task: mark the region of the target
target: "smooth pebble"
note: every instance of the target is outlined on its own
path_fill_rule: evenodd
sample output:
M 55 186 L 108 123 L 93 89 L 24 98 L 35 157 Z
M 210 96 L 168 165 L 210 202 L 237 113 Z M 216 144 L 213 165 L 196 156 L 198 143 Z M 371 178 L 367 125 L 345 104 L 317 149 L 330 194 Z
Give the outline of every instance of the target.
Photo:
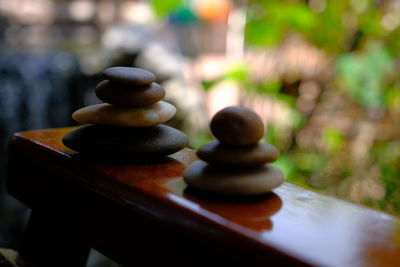
M 158 84 L 154 82 L 148 85 L 142 86 L 132 86 L 115 83 L 109 81 L 109 80 L 105 80 L 97 85 L 95 92 L 98 98 L 104 102 L 115 105 L 125 107 L 138 107 L 150 105 L 155 103 L 159 101 L 165 97 L 165 90 Z
M 103 75 L 109 80 L 119 83 L 131 85 L 146 85 L 151 83 L 155 81 L 156 79 L 155 75 L 151 72 L 147 70 L 139 68 L 125 67 L 112 67 L 103 71 Z
M 252 145 L 239 146 L 235 146 L 223 144 L 218 141 L 213 141 L 202 146 L 197 152 L 197 156 L 201 159 L 213 165 L 221 166 L 242 167 L 249 167 L 262 165 L 266 163 L 273 162 L 278 158 L 280 154 L 277 148 L 270 144 L 262 143 L 260 142 L 256 144 Z
M 232 106 L 223 109 L 216 113 L 210 124 L 211 133 L 222 143 L 233 145 L 247 145 L 256 143 L 264 136 L 264 126 L 262 120 L 255 112 L 248 108 L 241 106 Z
M 126 108 L 104 103 L 85 107 L 78 110 L 73 113 L 72 116 L 74 120 L 81 123 L 94 124 L 119 126 L 134 127 L 146 127 L 156 125 L 167 121 L 175 115 L 177 109 L 172 105 L 164 101 L 160 101 L 152 105 L 134 108 Z
M 181 131 L 165 125 L 159 125 L 141 128 L 94 125 L 87 125 L 78 128 L 70 132 L 63 137 L 62 142 L 68 147 L 76 151 L 84 153 L 95 154 L 99 157 L 103 152 L 105 156 L 115 155 L 119 155 L 137 157 L 162 156 L 168 155 L 176 152 L 184 148 L 188 143 L 188 138 Z
M 200 160 L 193 163 L 187 167 L 183 174 L 184 181 L 191 187 L 200 190 L 231 195 L 255 195 L 264 194 L 269 192 L 280 185 L 284 182 L 284 175 L 278 168 L 270 164 L 266 164 L 261 167 L 249 170 L 245 169 L 240 170 L 232 169 L 234 170 L 215 167 L 210 165 L 203 161 Z

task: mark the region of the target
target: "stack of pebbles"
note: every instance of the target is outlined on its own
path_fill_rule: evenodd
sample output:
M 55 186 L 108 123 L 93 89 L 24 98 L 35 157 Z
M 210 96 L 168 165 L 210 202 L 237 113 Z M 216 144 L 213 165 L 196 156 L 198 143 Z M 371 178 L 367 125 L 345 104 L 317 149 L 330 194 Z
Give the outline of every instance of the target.
M 160 157 L 177 152 L 187 145 L 188 139 L 182 132 L 162 124 L 172 118 L 176 112 L 176 108 L 167 102 L 159 101 L 165 97 L 165 90 L 158 84 L 154 82 L 156 78 L 154 74 L 144 69 L 124 67 L 112 67 L 103 72 L 106 79 L 97 85 L 95 93 L 104 103 L 85 107 L 74 112 L 71 117 L 78 122 L 88 124 L 70 132 L 63 137 L 63 143 L 68 147 L 82 153 L 88 153 L 102 156 L 156 157 Z
M 191 187 L 199 190 L 232 195 L 257 195 L 267 193 L 272 189 L 280 185 L 284 180 L 283 174 L 277 167 L 267 164 L 276 160 L 279 156 L 279 152 L 273 145 L 259 142 L 264 134 L 264 126 L 260 117 L 254 112 L 247 108 L 239 106 L 232 106 L 219 111 L 212 119 L 210 127 L 213 134 L 218 140 L 204 145 L 198 150 L 197 155 L 201 160 L 194 162 L 184 171 L 183 176 L 186 183 Z

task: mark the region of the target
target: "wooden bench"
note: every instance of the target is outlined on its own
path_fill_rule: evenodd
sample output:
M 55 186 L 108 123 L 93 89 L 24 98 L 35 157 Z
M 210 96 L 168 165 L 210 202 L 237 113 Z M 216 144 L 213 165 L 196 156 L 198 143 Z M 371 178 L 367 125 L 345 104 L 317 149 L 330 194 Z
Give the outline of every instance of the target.
M 85 266 L 89 248 L 94 248 L 124 266 L 306 266 L 400 266 L 400 220 L 393 216 L 300 187 L 287 182 L 266 196 L 247 199 L 225 199 L 214 196 L 207 196 L 190 190 L 183 181 L 181 175 L 185 167 L 196 159 L 194 151 L 186 149 L 158 162 L 137 163 L 105 158 L 101 155 L 95 158 L 84 158 L 63 146 L 60 138 L 72 128 L 62 128 L 15 133 L 9 145 L 9 167 L 8 192 L 31 208 L 32 212 L 20 253 L 28 262 L 42 266 Z

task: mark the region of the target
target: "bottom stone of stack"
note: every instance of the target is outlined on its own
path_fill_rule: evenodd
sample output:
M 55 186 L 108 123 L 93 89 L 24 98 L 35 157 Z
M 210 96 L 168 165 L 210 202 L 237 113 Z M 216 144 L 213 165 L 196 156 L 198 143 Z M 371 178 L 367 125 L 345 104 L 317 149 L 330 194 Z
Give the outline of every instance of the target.
M 107 156 L 113 155 L 135 157 L 160 157 L 174 153 L 184 148 L 188 143 L 187 136 L 178 130 L 168 126 L 160 124 L 155 126 L 147 127 L 126 127 L 95 125 L 89 125 L 83 126 L 72 131 L 65 135 L 62 140 L 65 146 L 81 153 L 97 154 L 98 157 L 100 153 Z
M 212 166 L 203 161 L 199 160 L 191 164 L 183 173 L 184 181 L 191 187 L 200 190 L 231 195 L 255 195 L 264 194 L 269 192 L 283 183 L 284 179 L 284 176 L 280 169 L 270 164 L 266 164 L 260 167 L 251 169 L 235 169 L 223 168 Z

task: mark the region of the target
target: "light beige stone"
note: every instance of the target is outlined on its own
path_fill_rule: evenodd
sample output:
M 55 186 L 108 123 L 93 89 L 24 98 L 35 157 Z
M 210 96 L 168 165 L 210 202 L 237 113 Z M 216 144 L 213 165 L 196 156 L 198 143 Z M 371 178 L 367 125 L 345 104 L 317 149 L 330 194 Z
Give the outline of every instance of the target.
M 212 166 L 203 161 L 200 160 L 193 163 L 187 167 L 183 174 L 184 181 L 190 186 L 196 189 L 218 193 L 234 195 L 255 195 L 267 193 L 284 182 L 284 176 L 280 169 L 272 165 L 268 164 L 263 165 L 262 167 L 250 169 L 235 169 L 223 168 Z
M 73 113 L 72 116 L 75 121 L 82 123 L 103 125 L 107 125 L 131 127 L 146 127 L 156 125 L 167 121 L 175 115 L 177 109 L 172 105 L 163 101 L 158 102 L 148 106 L 133 108 L 120 107 L 104 103 L 85 107 L 78 110 Z

